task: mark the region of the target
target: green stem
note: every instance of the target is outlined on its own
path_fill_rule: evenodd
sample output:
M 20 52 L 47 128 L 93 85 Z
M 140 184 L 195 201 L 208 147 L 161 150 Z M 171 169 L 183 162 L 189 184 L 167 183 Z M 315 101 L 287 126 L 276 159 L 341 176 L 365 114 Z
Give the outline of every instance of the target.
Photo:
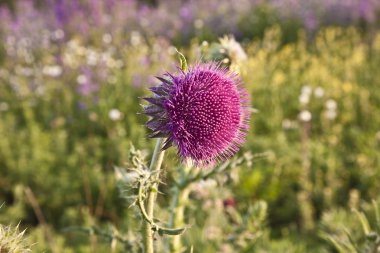
M 187 204 L 190 191 L 190 190 L 189 186 L 183 189 L 176 187 L 174 189 L 174 193 L 172 203 L 171 215 L 170 224 L 171 227 L 181 227 L 185 225 L 184 218 L 184 216 L 185 208 Z M 183 246 L 181 242 L 181 235 L 175 235 L 170 238 L 170 252 L 175 253 L 179 253 L 183 251 Z
M 190 191 L 191 178 L 190 173 L 192 169 L 191 163 L 186 163 L 185 167 L 181 167 L 180 174 L 179 183 L 172 188 L 173 192 L 172 201 L 170 207 L 170 216 L 169 225 L 173 228 L 178 227 L 182 227 L 185 225 L 184 216 L 185 209 L 188 202 Z M 175 253 L 179 253 L 183 251 L 183 246 L 181 242 L 181 235 L 176 235 L 169 238 L 170 252 Z
M 156 172 L 156 182 L 153 184 L 148 192 L 147 203 L 147 208 L 146 212 L 148 217 L 151 219 L 153 218 L 154 205 L 156 200 L 157 194 L 158 182 L 159 173 L 165 152 L 161 149 L 164 141 L 161 137 L 157 141 L 150 165 L 150 170 Z M 144 244 L 145 253 L 154 253 L 153 240 L 153 235 L 152 226 L 149 222 L 145 221 L 144 226 L 143 232 Z
M 178 235 L 183 233 L 187 228 L 188 227 L 174 228 L 167 228 L 159 225 L 155 223 L 153 217 L 149 217 L 145 208 L 143 197 L 143 191 L 144 185 L 143 187 L 142 182 L 139 182 L 138 191 L 138 195 L 137 204 L 139 208 L 143 218 L 145 222 L 149 223 L 153 232 L 157 232 L 161 235 L 167 234 L 168 235 Z

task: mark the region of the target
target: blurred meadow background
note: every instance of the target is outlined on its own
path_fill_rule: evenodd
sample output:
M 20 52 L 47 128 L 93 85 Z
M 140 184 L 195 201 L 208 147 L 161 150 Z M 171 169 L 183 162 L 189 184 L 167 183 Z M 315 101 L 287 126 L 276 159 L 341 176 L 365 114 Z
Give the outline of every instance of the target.
M 139 215 L 120 194 L 113 167 L 128 165 L 133 150 L 130 143 L 150 156 L 155 142 L 146 137 L 146 116 L 141 115 L 141 97 L 148 94 L 148 88 L 159 83 L 153 77 L 175 69 L 178 65 L 177 47 L 192 64 L 200 59 L 221 61 L 240 73 L 251 97 L 251 104 L 255 109 L 248 138 L 238 156 L 245 159 L 226 172 L 192 185 L 186 222 L 193 225 L 183 236 L 186 247 L 194 246 L 194 252 L 257 252 L 262 253 L 291 252 L 380 252 L 380 215 L 378 208 L 380 185 L 380 20 L 380 2 L 376 0 L 223 0 L 38 0 L 0 0 L 0 206 L 0 224 L 18 226 L 20 231 L 26 229 L 25 240 L 34 252 L 136 252 L 141 226 Z M 173 148 L 164 164 L 166 185 L 161 186 L 159 217 L 168 217 L 164 207 L 169 205 L 165 197 L 169 192 L 178 159 Z M 164 239 L 157 235 L 158 244 Z

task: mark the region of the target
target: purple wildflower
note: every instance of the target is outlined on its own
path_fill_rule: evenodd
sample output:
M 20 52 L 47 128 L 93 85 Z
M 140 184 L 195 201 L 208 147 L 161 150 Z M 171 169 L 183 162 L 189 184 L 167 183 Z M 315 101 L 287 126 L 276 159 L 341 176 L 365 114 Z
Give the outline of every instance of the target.
M 209 64 L 199 64 L 184 72 L 174 75 L 166 74 L 165 78 L 157 77 L 162 83 L 158 86 L 150 88 L 154 95 L 144 99 L 151 103 L 144 108 L 146 114 L 153 118 L 145 124 L 153 131 L 150 137 L 167 137 L 163 150 L 175 144 L 178 148 L 178 154 L 184 159 L 189 158 L 199 165 L 212 164 L 220 160 L 224 160 L 236 153 L 243 142 L 248 131 L 250 114 L 248 107 L 248 95 L 245 89 L 241 87 L 241 81 L 238 75 L 214 63 Z

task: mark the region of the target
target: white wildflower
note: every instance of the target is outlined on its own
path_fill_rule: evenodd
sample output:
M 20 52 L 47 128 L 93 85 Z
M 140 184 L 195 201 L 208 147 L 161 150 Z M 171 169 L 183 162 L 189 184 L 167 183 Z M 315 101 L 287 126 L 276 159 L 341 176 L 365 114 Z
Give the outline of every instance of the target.
M 87 64 L 91 66 L 95 66 L 98 62 L 98 53 L 95 51 L 91 49 L 88 49 L 86 52 L 86 58 Z
M 311 95 L 312 91 L 312 88 L 308 85 L 304 85 L 301 90 L 301 94 L 304 94 Z
M 87 77 L 84 75 L 79 75 L 77 78 L 78 85 L 79 84 L 85 84 L 87 81 Z
M 224 58 L 222 61 L 223 64 L 228 64 L 229 63 L 229 59 L 228 58 Z
M 310 111 L 306 110 L 302 110 L 304 111 L 301 111 L 299 115 L 299 119 L 304 122 L 308 122 L 312 119 L 312 115 Z
M 121 112 L 117 109 L 113 108 L 115 109 L 112 109 L 110 110 L 108 115 L 111 120 L 116 121 L 121 120 L 123 116 L 122 112 Z
M 47 76 L 53 77 L 57 77 L 61 75 L 62 74 L 62 70 L 61 66 L 57 65 L 46 65 L 48 66 L 44 66 L 42 70 L 42 73 Z
M 102 39 L 104 43 L 108 44 L 112 42 L 112 38 L 111 34 L 107 33 L 103 35 Z
M 337 108 L 337 103 L 336 101 L 332 99 L 329 99 L 327 100 L 325 105 L 328 110 L 336 110 Z
M 132 46 L 138 46 L 141 42 L 141 36 L 139 32 L 137 31 L 132 31 L 131 34 L 131 41 L 130 39 Z
M 227 50 L 229 55 L 234 62 L 240 62 L 246 60 L 248 58 L 244 50 L 240 44 L 241 43 L 237 42 L 233 36 L 228 37 L 227 35 L 219 40 L 222 47 L 226 49 Z
M 324 96 L 325 92 L 323 88 L 319 86 L 314 90 L 314 94 L 316 98 L 322 98 Z
M 297 123 L 289 119 L 284 119 L 282 122 L 282 128 L 285 129 L 293 129 L 297 128 Z
M 301 95 L 299 97 L 299 101 L 301 105 L 305 105 L 309 104 L 310 100 L 310 95 L 306 93 L 301 93 Z
M 52 37 L 54 40 L 58 40 L 63 38 L 65 34 L 63 30 L 59 29 L 55 30 L 52 34 Z

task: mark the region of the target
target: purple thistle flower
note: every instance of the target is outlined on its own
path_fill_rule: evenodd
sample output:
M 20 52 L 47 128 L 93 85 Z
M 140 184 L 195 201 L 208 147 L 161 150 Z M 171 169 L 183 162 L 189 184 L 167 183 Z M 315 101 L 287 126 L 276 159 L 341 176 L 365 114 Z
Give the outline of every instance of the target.
M 164 78 L 157 77 L 162 83 L 158 86 L 150 88 L 154 95 L 144 99 L 150 103 L 144 109 L 146 114 L 152 117 L 145 125 L 152 130 L 150 137 L 156 137 L 167 138 L 163 150 L 175 144 L 178 148 L 178 153 L 182 159 L 190 158 L 198 165 L 208 165 L 227 158 L 235 154 L 245 139 L 249 126 L 250 113 L 249 112 L 248 95 L 245 89 L 241 87 L 241 81 L 238 75 L 214 63 L 208 64 L 199 64 L 184 72 L 174 75 L 167 73 Z

